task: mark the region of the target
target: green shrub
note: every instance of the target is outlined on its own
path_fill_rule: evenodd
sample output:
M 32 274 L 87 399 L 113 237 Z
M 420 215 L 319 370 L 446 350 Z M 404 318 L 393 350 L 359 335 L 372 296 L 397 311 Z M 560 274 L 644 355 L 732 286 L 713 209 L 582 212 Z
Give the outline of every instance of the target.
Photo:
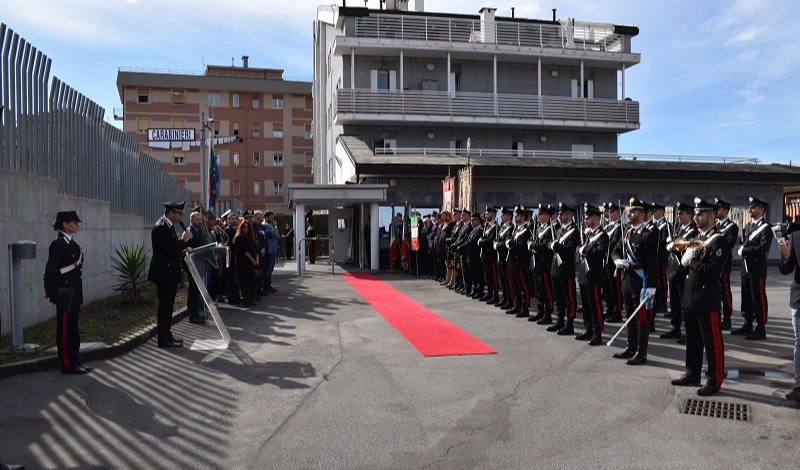
M 114 275 L 116 282 L 114 289 L 128 299 L 140 304 L 142 287 L 147 280 L 147 272 L 149 264 L 149 256 L 145 251 L 144 244 L 136 244 L 134 245 L 121 245 L 115 248 L 115 252 L 112 258 L 112 266 L 115 271 Z

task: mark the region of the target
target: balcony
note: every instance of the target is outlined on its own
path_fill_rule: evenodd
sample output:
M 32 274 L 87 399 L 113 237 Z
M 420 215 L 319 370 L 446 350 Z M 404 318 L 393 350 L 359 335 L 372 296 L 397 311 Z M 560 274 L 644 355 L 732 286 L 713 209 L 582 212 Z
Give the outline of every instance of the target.
M 453 93 L 432 91 L 402 91 L 351 89 L 340 89 L 334 99 L 335 123 L 341 125 L 370 122 L 395 123 L 444 123 L 547 127 L 559 129 L 592 129 L 617 132 L 626 132 L 640 127 L 638 102 L 629 100 L 585 99 L 564 97 L 515 94 L 501 94 L 462 92 Z

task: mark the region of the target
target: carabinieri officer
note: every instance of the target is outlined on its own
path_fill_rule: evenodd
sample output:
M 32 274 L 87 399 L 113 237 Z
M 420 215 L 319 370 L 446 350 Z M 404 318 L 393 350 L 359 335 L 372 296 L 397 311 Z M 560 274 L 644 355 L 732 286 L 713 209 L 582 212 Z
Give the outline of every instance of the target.
M 79 230 L 80 219 L 75 211 L 57 212 L 54 230 L 59 231 L 58 238 L 50 244 L 48 260 L 45 268 L 44 283 L 45 293 L 52 303 L 56 305 L 57 315 L 56 341 L 60 366 L 62 374 L 87 374 L 91 369 L 80 364 L 78 358 L 80 343 L 78 324 L 79 311 L 83 302 L 82 289 L 82 274 L 83 252 L 72 236 Z

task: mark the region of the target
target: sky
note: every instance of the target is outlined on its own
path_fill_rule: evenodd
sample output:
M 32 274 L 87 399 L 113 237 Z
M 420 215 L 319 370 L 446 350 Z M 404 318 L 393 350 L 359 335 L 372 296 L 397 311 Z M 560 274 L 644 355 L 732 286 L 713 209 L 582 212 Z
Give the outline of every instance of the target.
M 626 72 L 626 96 L 641 102 L 641 129 L 620 136 L 620 153 L 759 157 L 764 163 L 800 163 L 800 93 L 795 93 L 800 69 L 800 8 L 795 0 L 756 0 L 674 1 L 608 0 L 601 2 L 570 0 L 425 0 L 426 11 L 476 14 L 482 6 L 497 7 L 498 15 L 509 16 L 511 6 L 519 17 L 551 19 L 551 8 L 557 8 L 559 18 L 639 26 L 640 34 L 632 39 L 633 52 L 641 53 L 641 62 Z M 286 77 L 312 77 L 312 26 L 320 0 L 0 0 L 1 20 L 53 59 L 52 73 L 104 107 L 109 120 L 113 119 L 113 107 L 121 107 L 115 83 L 118 67 L 201 71 L 206 64 L 229 65 L 248 54 L 251 67 L 284 68 Z M 363 0 L 349 0 L 350 6 L 363 6 Z M 378 0 L 368 0 L 370 8 L 378 8 Z

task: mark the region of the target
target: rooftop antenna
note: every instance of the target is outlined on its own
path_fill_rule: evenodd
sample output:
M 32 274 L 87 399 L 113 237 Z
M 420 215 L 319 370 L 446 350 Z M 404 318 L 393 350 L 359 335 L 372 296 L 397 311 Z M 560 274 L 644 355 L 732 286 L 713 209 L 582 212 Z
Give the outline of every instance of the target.
M 515 18 L 515 7 L 511 7 L 512 18 Z
M 231 67 L 234 67 L 234 57 L 231 57 Z

